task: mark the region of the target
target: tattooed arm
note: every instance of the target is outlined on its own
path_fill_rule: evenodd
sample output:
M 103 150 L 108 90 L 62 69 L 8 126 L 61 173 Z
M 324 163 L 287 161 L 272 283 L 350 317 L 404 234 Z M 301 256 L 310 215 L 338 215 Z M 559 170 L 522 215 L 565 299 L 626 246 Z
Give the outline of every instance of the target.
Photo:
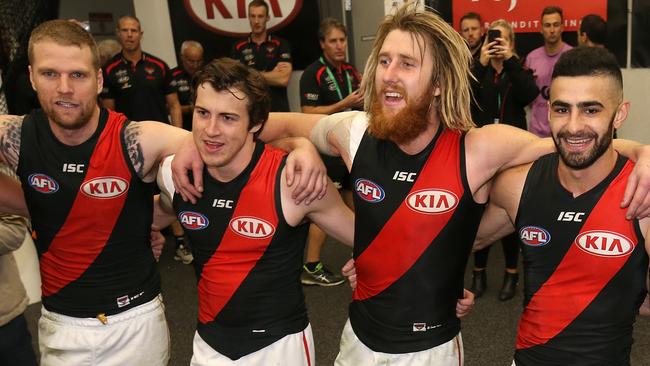
M 129 160 L 139 178 L 146 182 L 151 182 L 155 180 L 157 174 L 158 166 L 164 157 L 174 154 L 184 141 L 191 138 L 191 134 L 187 131 L 163 123 L 151 121 L 135 122 L 131 121 L 122 131 L 122 139 L 128 153 Z
M 0 116 L 0 160 L 10 167 L 15 172 L 17 168 L 19 159 L 21 130 L 22 124 L 24 116 L 3 115 L 5 116 Z

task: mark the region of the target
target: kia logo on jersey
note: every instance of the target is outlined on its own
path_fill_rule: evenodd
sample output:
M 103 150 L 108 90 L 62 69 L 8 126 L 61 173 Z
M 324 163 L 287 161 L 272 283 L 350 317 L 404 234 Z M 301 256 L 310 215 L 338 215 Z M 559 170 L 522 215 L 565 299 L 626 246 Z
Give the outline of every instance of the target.
M 123 178 L 112 176 L 107 177 L 98 177 L 85 182 L 80 187 L 81 192 L 90 197 L 101 199 L 109 199 L 118 197 L 127 192 L 129 186 L 127 181 Z
M 550 233 L 546 230 L 542 228 L 534 226 L 527 226 L 522 228 L 519 232 L 519 236 L 521 241 L 526 245 L 531 246 L 543 246 L 549 243 L 551 239 Z
M 248 36 L 251 30 L 247 13 L 249 0 L 184 0 L 185 9 L 190 16 L 197 24 L 206 29 L 222 35 L 234 37 L 244 37 Z M 265 0 L 269 6 L 269 15 L 270 19 L 267 25 L 268 32 L 272 33 L 280 29 L 290 23 L 299 12 L 302 6 L 302 0 Z
M 575 244 L 582 250 L 590 254 L 603 257 L 620 257 L 629 254 L 634 248 L 633 242 L 628 238 L 620 234 L 614 232 L 593 230 L 582 233 L 576 237 Z
M 265 220 L 254 217 L 246 216 L 239 216 L 231 220 L 229 225 L 232 230 L 236 233 L 247 238 L 260 239 L 266 238 L 274 234 L 275 228 L 272 224 Z
M 358 196 L 367 202 L 376 203 L 381 201 L 385 198 L 385 194 L 383 189 L 377 184 L 367 179 L 360 178 L 355 181 L 355 190 Z
M 457 196 L 452 192 L 440 189 L 423 189 L 410 193 L 406 199 L 406 203 L 409 208 L 417 212 L 427 214 L 440 214 L 448 212 L 452 210 L 457 206 L 458 200 Z
M 206 216 L 200 213 L 189 211 L 183 211 L 178 215 L 179 221 L 183 227 L 189 230 L 200 230 L 205 229 L 209 225 L 209 221 Z
M 57 192 L 59 188 L 59 184 L 52 178 L 44 174 L 38 173 L 34 173 L 29 176 L 28 179 L 29 184 L 32 188 L 38 192 L 42 193 L 49 194 Z

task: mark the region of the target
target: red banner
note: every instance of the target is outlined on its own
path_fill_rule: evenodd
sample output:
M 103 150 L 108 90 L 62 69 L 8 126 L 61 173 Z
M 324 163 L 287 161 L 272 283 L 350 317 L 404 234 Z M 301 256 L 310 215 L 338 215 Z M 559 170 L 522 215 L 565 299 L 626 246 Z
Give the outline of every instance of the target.
M 541 12 L 547 6 L 558 5 L 563 9 L 565 31 L 578 31 L 581 18 L 588 14 L 597 14 L 607 20 L 607 0 L 572 1 L 550 0 L 452 0 L 453 23 L 455 28 L 459 30 L 459 19 L 468 12 L 475 12 L 482 16 L 486 29 L 493 20 L 502 18 L 508 21 L 516 33 L 529 32 L 539 32 L 541 28 Z

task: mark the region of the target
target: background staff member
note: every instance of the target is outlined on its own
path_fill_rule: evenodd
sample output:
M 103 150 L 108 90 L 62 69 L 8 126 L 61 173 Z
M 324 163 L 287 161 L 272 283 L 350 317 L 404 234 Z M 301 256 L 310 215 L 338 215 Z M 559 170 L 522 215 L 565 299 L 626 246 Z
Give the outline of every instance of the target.
M 326 18 L 320 23 L 319 34 L 320 45 L 323 52 L 322 56 L 307 67 L 302 75 L 300 82 L 301 108 L 304 113 L 310 113 L 329 114 L 352 109 L 361 110 L 363 106 L 363 95 L 358 92 L 361 81 L 361 74 L 350 64 L 345 62 L 347 46 L 347 33 L 345 27 L 339 22 L 332 18 Z M 309 233 L 305 263 L 303 267 L 302 283 L 308 285 L 334 286 L 344 282 L 342 277 L 329 271 L 321 262 L 320 254 L 326 238 L 325 234 L 318 226 L 311 224 Z M 321 154 L 330 178 L 339 190 L 345 190 L 344 199 L 348 205 L 352 207 L 352 201 L 348 171 L 340 157 L 334 157 Z
M 291 76 L 292 70 L 290 45 L 287 41 L 274 35 L 268 34 L 267 29 L 267 24 L 270 19 L 268 4 L 262 0 L 252 0 L 248 7 L 248 16 L 251 29 L 251 33 L 247 39 L 240 40 L 235 43 L 231 52 L 231 57 L 250 67 L 260 71 L 270 88 L 271 98 L 271 111 L 276 112 L 290 111 L 286 88 Z

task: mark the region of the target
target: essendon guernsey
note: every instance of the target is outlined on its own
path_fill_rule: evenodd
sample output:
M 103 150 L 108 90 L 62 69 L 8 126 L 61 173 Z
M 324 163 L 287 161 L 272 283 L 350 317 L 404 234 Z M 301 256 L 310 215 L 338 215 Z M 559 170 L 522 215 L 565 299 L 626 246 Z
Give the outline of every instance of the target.
M 74 317 L 94 317 L 101 313 L 109 315 L 118 313 L 153 299 L 160 292 L 160 281 L 150 244 L 150 227 L 152 219 L 152 185 L 143 182 L 137 177 L 128 157 L 122 131 L 128 123 L 123 115 L 102 109 L 97 130 L 87 141 L 75 146 L 66 146 L 55 138 L 44 113 L 40 109 L 25 117 L 22 127 L 20 158 L 17 172 L 21 180 L 36 237 L 36 244 L 40 260 L 43 304 L 48 310 Z
M 354 253 L 358 283 L 350 309 L 350 321 L 355 333 L 362 342 L 374 351 L 390 353 L 404 353 L 425 350 L 451 340 L 460 330 L 460 323 L 455 314 L 456 301 L 463 294 L 463 274 L 484 206 L 474 202 L 466 178 L 463 134 L 441 128 L 431 143 L 421 152 L 415 155 L 407 155 L 392 142 L 376 139 L 365 132 L 354 158 L 351 174 L 353 179 L 356 217 Z
M 516 365 L 628 365 L 632 339 L 632 328 L 637 311 L 645 296 L 648 261 L 644 241 L 637 220 L 625 220 L 625 209 L 619 208 L 627 180 L 634 165 L 620 156 L 613 171 L 593 189 L 576 197 L 562 187 L 557 176 L 558 154 L 544 156 L 532 165 L 527 177 L 520 203 L 516 225 L 524 257 L 525 281 L 525 296 L 524 311 L 519 324 L 515 357 Z
M 198 281 L 199 319 L 197 330 L 202 339 L 218 352 L 234 360 L 263 348 L 287 335 L 302 331 L 308 324 L 306 309 L 299 279 L 308 225 L 292 227 L 287 224 L 283 216 L 280 197 L 280 173 L 284 164 L 284 152 L 258 143 L 250 163 L 240 175 L 228 183 L 217 182 L 206 170 L 203 175 L 204 191 L 201 200 L 195 205 L 182 201 L 179 195 L 175 195 L 173 204 L 179 219 L 191 241 Z

